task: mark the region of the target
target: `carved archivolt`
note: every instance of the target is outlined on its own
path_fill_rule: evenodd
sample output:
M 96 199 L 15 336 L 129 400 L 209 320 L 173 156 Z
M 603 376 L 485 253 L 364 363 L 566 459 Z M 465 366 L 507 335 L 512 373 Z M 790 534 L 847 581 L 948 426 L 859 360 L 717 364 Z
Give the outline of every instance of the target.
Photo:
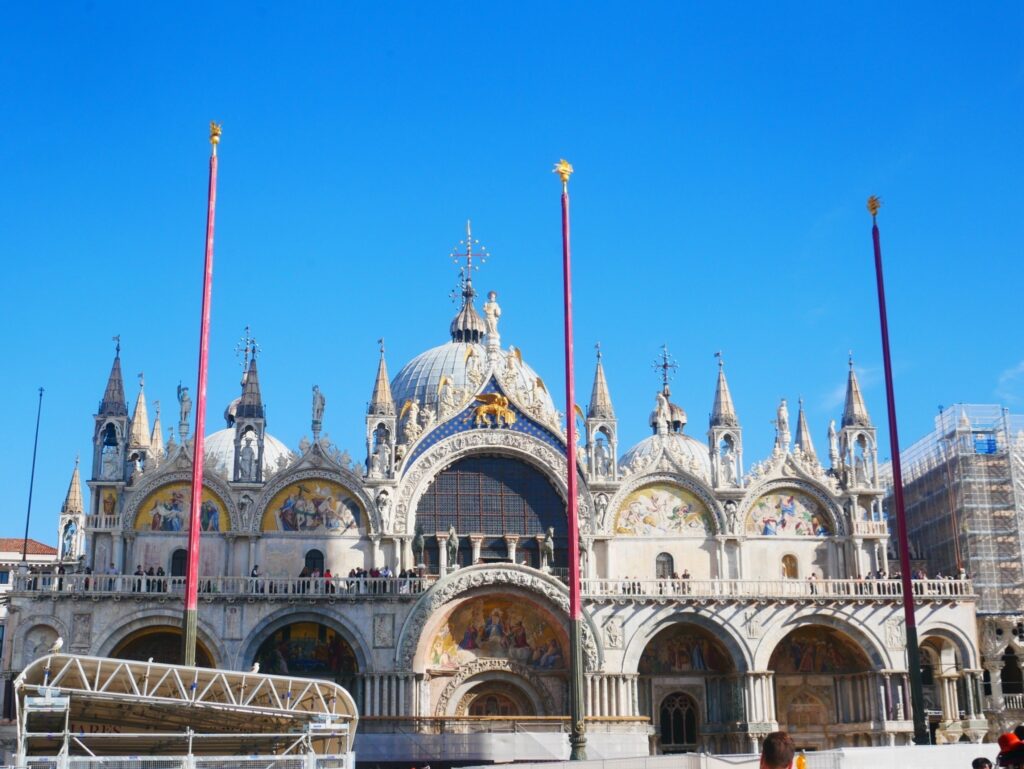
M 167 470 L 159 469 L 150 477 L 143 473 L 143 482 L 131 488 L 131 493 L 125 495 L 128 499 L 121 517 L 121 529 L 132 530 L 140 505 L 148 498 L 150 494 L 165 485 L 178 482 L 191 483 L 192 477 L 191 462 L 187 462 L 187 469 L 174 469 L 168 466 Z M 203 484 L 217 495 L 225 505 L 231 524 L 231 530 L 237 532 L 245 528 L 237 507 L 232 490 L 229 485 L 218 476 L 212 474 L 204 471 Z
M 440 717 L 446 716 L 450 700 L 464 683 L 472 677 L 489 672 L 501 672 L 510 674 L 529 683 L 541 701 L 545 716 L 556 714 L 557 710 L 549 689 L 531 669 L 518 663 L 500 659 L 478 659 L 460 666 L 439 696 L 435 709 L 435 716 Z
M 726 533 L 727 529 L 721 505 L 704 484 L 694 477 L 673 472 L 654 472 L 635 475 L 625 480 L 608 502 L 607 512 L 604 518 L 604 533 L 613 534 L 616 517 L 623 502 L 632 492 L 649 485 L 663 483 L 680 487 L 693 494 L 705 505 L 713 521 L 716 530 L 709 535 Z
M 309 479 L 321 479 L 342 485 L 359 501 L 366 513 L 367 535 L 373 535 L 381 533 L 379 516 L 375 502 L 367 493 L 360 478 L 325 458 L 323 467 L 315 468 L 309 467 L 285 471 L 274 476 L 272 481 L 265 486 L 253 506 L 253 511 L 247 524 L 250 531 L 255 533 L 259 532 L 265 509 L 276 494 L 290 484 Z M 325 532 L 318 532 L 318 536 L 324 536 Z
M 440 471 L 462 458 L 477 455 L 488 450 L 526 462 L 544 474 L 565 499 L 566 493 L 566 479 L 567 467 L 565 457 L 541 440 L 525 434 L 495 429 L 482 429 L 462 432 L 443 439 L 422 454 L 404 472 L 394 508 L 395 512 L 394 529 L 397 533 L 409 533 L 410 511 L 414 511 L 419 498 Z M 592 506 L 589 493 L 581 477 L 580 482 L 580 496 L 584 504 L 580 506 L 580 532 L 594 531 L 591 514 Z
M 488 587 L 510 587 L 519 588 L 539 595 L 561 610 L 562 614 L 567 617 L 569 612 L 568 589 L 554 578 L 539 574 L 530 568 L 508 564 L 500 566 L 476 566 L 460 569 L 438 582 L 419 599 L 402 627 L 397 644 L 396 664 L 399 670 L 411 670 L 424 628 L 429 618 L 451 601 L 463 597 L 472 590 Z M 589 618 L 584 616 L 582 644 L 586 670 L 590 672 L 598 670 L 601 664 L 601 656 L 596 639 L 596 633 Z

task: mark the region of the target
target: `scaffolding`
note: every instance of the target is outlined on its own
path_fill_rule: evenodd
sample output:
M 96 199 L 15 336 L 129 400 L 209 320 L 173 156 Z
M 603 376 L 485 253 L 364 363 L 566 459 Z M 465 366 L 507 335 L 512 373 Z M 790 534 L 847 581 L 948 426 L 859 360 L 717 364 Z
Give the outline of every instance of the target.
M 54 654 L 34 660 L 15 681 L 17 712 L 17 768 L 30 769 L 352 769 L 354 763 L 353 743 L 359 715 L 348 692 L 333 682 L 118 659 Z
M 912 558 L 926 562 L 930 576 L 956 576 L 962 567 L 969 575 L 979 596 L 978 614 L 1019 614 L 1024 606 L 1024 415 L 1011 415 L 1007 409 L 994 405 L 957 404 L 940 410 L 935 419 L 935 429 L 901 453 L 906 514 Z M 881 471 L 887 489 L 886 508 L 891 514 L 891 466 L 887 463 Z

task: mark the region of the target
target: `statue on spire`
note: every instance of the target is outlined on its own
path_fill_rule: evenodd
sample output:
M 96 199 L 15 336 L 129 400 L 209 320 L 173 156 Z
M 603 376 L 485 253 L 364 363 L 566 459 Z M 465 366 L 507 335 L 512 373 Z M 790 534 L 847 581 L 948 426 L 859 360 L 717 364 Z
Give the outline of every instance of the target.
M 314 442 L 319 441 L 319 435 L 321 431 L 323 415 L 325 406 L 325 398 L 318 385 L 314 384 L 312 387 L 312 423 L 311 427 L 313 435 Z
M 184 442 L 189 434 L 189 417 L 192 406 L 192 401 L 189 395 L 189 387 L 183 387 L 179 380 L 177 388 L 177 397 L 179 404 L 179 435 Z

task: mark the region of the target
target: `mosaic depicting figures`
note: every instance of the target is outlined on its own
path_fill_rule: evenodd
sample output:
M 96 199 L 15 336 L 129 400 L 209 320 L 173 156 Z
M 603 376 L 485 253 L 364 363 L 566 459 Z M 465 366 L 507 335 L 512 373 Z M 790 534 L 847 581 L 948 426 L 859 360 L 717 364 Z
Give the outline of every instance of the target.
M 183 482 L 166 485 L 149 495 L 139 508 L 134 527 L 136 531 L 175 532 L 187 531 L 190 524 L 191 496 L 191 485 Z M 230 521 L 224 503 L 212 492 L 204 486 L 200 511 L 200 525 L 203 532 L 226 531 L 230 529 Z
M 302 532 L 329 531 L 339 533 L 357 533 L 362 513 L 360 505 L 344 487 L 339 484 L 323 479 L 307 479 L 289 485 L 276 494 L 266 509 L 262 522 L 262 531 Z
M 641 674 L 675 674 L 697 672 L 728 672 L 733 667 L 727 651 L 707 632 L 699 628 L 683 624 L 673 626 L 661 632 L 648 644 L 641 658 L 638 669 Z
M 508 596 L 488 596 L 469 600 L 455 609 L 433 638 L 429 651 L 428 665 L 435 668 L 453 669 L 479 658 L 505 659 L 535 668 L 560 670 L 567 667 L 567 640 L 561 628 L 545 611 L 526 601 Z
M 794 490 L 785 489 L 780 491 L 765 494 L 754 503 L 747 518 L 746 531 L 747 535 L 774 536 L 828 536 L 830 532 L 827 526 L 825 513 L 821 505 L 807 495 Z
M 713 530 L 707 509 L 692 493 L 680 487 L 667 484 L 653 484 L 634 491 L 625 499 L 618 513 L 615 524 L 615 533 L 637 536 L 705 535 Z
M 778 675 L 793 674 L 843 673 L 859 672 L 870 669 L 870 665 L 862 650 L 845 636 L 830 628 L 820 627 L 810 627 L 795 630 L 785 637 L 773 653 L 768 666 Z
M 335 678 L 341 675 L 351 675 L 357 671 L 357 661 L 349 644 L 331 628 L 312 622 L 300 622 L 281 628 L 261 644 L 256 655 L 256 661 L 260 663 L 260 672 L 284 675 L 295 675 L 322 678 Z

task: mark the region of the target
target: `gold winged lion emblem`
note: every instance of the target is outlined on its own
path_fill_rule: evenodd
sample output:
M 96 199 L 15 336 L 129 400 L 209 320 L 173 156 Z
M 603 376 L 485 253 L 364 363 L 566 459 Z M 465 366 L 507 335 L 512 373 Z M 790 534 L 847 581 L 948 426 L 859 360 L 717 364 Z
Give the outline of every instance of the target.
M 515 423 L 517 416 L 515 412 L 509 408 L 509 401 L 507 397 L 498 393 L 486 393 L 474 396 L 480 405 L 473 410 L 474 427 L 491 427 L 510 426 Z

